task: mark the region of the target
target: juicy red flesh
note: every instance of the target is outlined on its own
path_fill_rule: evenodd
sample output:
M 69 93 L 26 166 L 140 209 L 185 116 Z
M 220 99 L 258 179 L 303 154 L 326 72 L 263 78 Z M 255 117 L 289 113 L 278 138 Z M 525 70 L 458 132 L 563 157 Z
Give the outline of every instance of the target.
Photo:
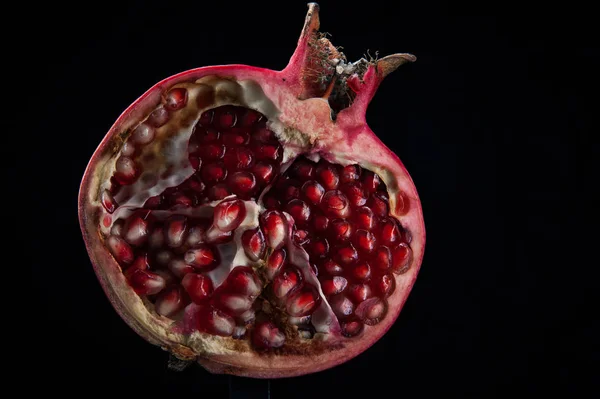
M 408 266 L 411 254 L 408 240 L 408 234 L 397 220 L 389 215 L 389 204 L 387 188 L 379 176 L 356 165 L 340 166 L 322 160 L 316 163 L 301 156 L 276 182 L 277 189 L 271 195 L 271 200 L 295 218 L 294 234 L 302 237 L 302 241 L 297 241 L 309 254 L 311 263 L 315 264 L 323 292 L 339 320 L 344 320 L 342 327 L 343 334 L 350 337 L 361 333 L 363 324 L 374 325 L 383 318 L 387 309 L 387 299 L 395 290 L 395 281 L 391 273 L 403 273 Z M 276 276 L 274 284 L 279 283 Z
M 280 174 L 283 148 L 273 132 L 266 127 L 266 118 L 258 112 L 241 107 L 226 105 L 204 112 L 194 127 L 188 145 L 189 161 L 195 171 L 184 182 L 146 200 L 144 206 L 115 221 L 106 242 L 108 249 L 123 269 L 126 278 L 133 289 L 153 303 L 157 314 L 177 320 L 181 319 L 187 305 L 197 306 L 193 327 L 202 332 L 241 339 L 248 336 L 254 347 L 260 350 L 277 348 L 284 345 L 285 336 L 273 321 L 262 321 L 252 327 L 253 320 L 265 320 L 256 300 L 261 294 L 293 320 L 309 319 L 325 299 L 340 322 L 342 334 L 347 337 L 359 336 L 366 326 L 378 324 L 387 314 L 387 299 L 395 290 L 394 276 L 407 270 L 411 260 L 410 233 L 390 214 L 387 188 L 379 176 L 356 165 L 340 166 L 323 160 L 315 162 L 301 156 L 292 163 L 284 174 Z M 263 194 L 264 211 L 259 216 L 259 225 L 240 233 L 238 243 L 251 264 L 266 263 L 258 274 L 251 266 L 238 266 L 231 269 L 219 286 L 215 284 L 210 272 L 223 266 L 219 246 L 231 242 L 247 213 L 243 200 L 256 200 Z M 133 131 L 131 139 L 137 145 L 148 143 L 154 138 L 155 128 L 167 122 L 169 114 L 184 107 L 188 98 L 185 90 L 173 89 L 167 96 L 165 106 L 153 112 L 152 117 Z M 132 183 L 142 172 L 132 158 L 136 152 L 127 147 L 119 159 L 113 180 L 113 190 L 102 192 L 101 203 L 107 212 L 113 215 L 119 206 L 114 198 L 120 187 Z M 308 253 L 310 269 L 302 270 L 291 262 L 287 246 L 288 238 Z M 187 216 L 182 211 L 201 206 L 217 200 L 212 217 Z M 321 298 L 318 289 L 305 273 L 314 273 L 325 296 Z M 292 217 L 291 225 L 284 212 Z
M 178 209 L 192 207 L 211 201 L 221 200 L 230 195 L 234 195 L 243 200 L 255 199 L 276 176 L 280 168 L 283 150 L 274 133 L 266 127 L 266 118 L 258 112 L 239 106 L 225 105 L 203 113 L 194 128 L 188 144 L 189 161 L 196 171 L 191 177 L 178 186 L 168 188 L 149 204 L 154 209 Z

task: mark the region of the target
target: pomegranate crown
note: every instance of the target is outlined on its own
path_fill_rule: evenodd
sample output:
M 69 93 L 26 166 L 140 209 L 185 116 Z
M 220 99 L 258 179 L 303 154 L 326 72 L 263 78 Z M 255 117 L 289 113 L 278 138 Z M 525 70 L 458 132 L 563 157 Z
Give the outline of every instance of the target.
M 416 56 L 406 53 L 399 53 L 386 56 L 382 58 L 364 57 L 355 62 L 349 62 L 339 48 L 334 46 L 328 38 L 326 33 L 319 32 L 320 23 L 318 3 L 308 3 L 308 11 L 297 47 L 287 66 L 282 72 L 289 77 L 291 85 L 295 88 L 298 98 L 302 99 L 315 98 L 323 98 L 329 102 L 334 117 L 340 111 L 353 105 L 366 112 L 366 107 L 374 95 L 379 85 L 384 78 L 403 64 L 416 61 Z

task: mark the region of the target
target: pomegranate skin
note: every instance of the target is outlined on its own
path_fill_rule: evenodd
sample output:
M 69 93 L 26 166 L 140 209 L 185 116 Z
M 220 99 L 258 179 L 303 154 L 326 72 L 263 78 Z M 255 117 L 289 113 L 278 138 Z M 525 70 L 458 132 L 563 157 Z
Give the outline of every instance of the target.
M 422 262 L 425 244 L 425 227 L 419 198 L 413 182 L 399 158 L 382 143 L 366 124 L 365 115 L 367 106 L 384 77 L 402 63 L 415 60 L 413 56 L 404 54 L 387 57 L 369 66 L 358 83 L 349 77 L 348 86 L 357 94 L 352 104 L 338 111 L 334 122 L 331 117 L 331 109 L 323 94 L 306 82 L 305 78 L 311 39 L 319 26 L 318 5 L 311 3 L 297 48 L 285 70 L 277 71 L 243 65 L 212 66 L 189 70 L 162 80 L 146 92 L 122 113 L 98 146 L 87 166 L 80 187 L 78 208 L 80 224 L 86 247 L 95 272 L 109 300 L 123 320 L 144 339 L 184 360 L 196 361 L 211 372 L 259 378 L 276 378 L 297 376 L 317 372 L 344 363 L 366 350 L 384 335 L 396 320 L 414 284 Z M 121 143 L 120 133 L 130 129 L 158 103 L 166 90 L 178 84 L 195 81 L 208 76 L 219 76 L 256 83 L 268 99 L 280 110 L 280 122 L 304 133 L 302 140 L 310 144 L 304 153 L 318 153 L 325 159 L 333 163 L 348 163 L 358 161 L 360 165 L 380 174 L 387 185 L 390 198 L 390 214 L 409 227 L 412 235 L 410 268 L 403 274 L 395 275 L 395 291 L 388 299 L 387 316 L 376 326 L 367 328 L 358 339 L 345 339 L 337 332 L 321 337 L 328 349 L 300 355 L 283 351 L 266 356 L 230 339 L 201 334 L 196 343 L 186 338 L 186 332 L 174 328 L 171 321 L 150 314 L 139 297 L 128 284 L 119 265 L 107 249 L 98 230 L 101 221 L 101 182 L 109 176 L 112 165 L 110 160 Z M 361 155 L 365 147 L 370 151 Z

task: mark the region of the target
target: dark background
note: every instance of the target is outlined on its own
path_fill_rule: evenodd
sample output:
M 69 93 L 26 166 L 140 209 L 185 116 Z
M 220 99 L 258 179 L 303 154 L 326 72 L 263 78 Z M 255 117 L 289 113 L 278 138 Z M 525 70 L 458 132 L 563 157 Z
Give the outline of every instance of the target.
M 473 16 L 455 14 L 480 10 L 431 2 L 405 2 L 395 6 L 321 2 L 321 29 L 354 61 L 368 50 L 384 55 L 396 52 L 413 52 L 419 61 L 401 68 L 386 79 L 372 103 L 367 118 L 374 131 L 406 164 L 421 196 L 427 230 L 427 244 L 421 273 L 400 317 L 389 333 L 363 354 L 341 366 L 314 375 L 271 382 L 271 398 L 394 396 L 502 396 L 506 394 L 568 393 L 579 396 L 591 388 L 598 392 L 598 349 L 593 345 L 599 312 L 590 305 L 597 281 L 586 274 L 599 267 L 597 253 L 588 261 L 581 256 L 582 248 L 594 246 L 595 235 L 586 235 L 575 224 L 587 218 L 584 207 L 592 203 L 595 180 L 591 161 L 599 154 L 590 123 L 596 106 L 599 56 L 590 9 L 579 8 L 574 15 L 542 16 L 549 8 L 504 5 Z M 209 374 L 196 365 L 180 373 L 166 370 L 167 354 L 143 341 L 123 323 L 105 298 L 93 272 L 79 230 L 76 204 L 79 183 L 89 159 L 107 130 L 125 108 L 157 81 L 183 70 L 206 65 L 236 63 L 283 69 L 293 51 L 307 10 L 304 1 L 282 2 L 276 7 L 260 1 L 241 5 L 225 2 L 138 2 L 31 5 L 20 27 L 18 40 L 12 40 L 18 61 L 28 73 L 25 127 L 14 134 L 35 159 L 12 163 L 7 174 L 25 173 L 36 182 L 33 198 L 37 223 L 27 230 L 39 238 L 31 252 L 35 317 L 29 318 L 35 343 L 30 356 L 39 359 L 35 382 L 48 393 L 125 393 L 148 397 L 182 393 L 228 398 L 231 387 L 245 382 Z M 243 389 L 264 389 L 267 383 L 254 383 Z

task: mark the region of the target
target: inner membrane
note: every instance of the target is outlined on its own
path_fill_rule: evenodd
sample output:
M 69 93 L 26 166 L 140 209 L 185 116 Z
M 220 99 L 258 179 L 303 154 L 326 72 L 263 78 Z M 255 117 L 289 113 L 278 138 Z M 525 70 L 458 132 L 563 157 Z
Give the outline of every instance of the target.
M 249 340 L 256 349 L 277 349 L 292 341 L 312 339 L 315 333 L 339 333 L 348 338 L 357 337 L 369 326 L 379 323 L 386 315 L 388 298 L 395 290 L 394 274 L 405 272 L 411 261 L 410 234 L 390 215 L 387 190 L 379 176 L 356 165 L 339 166 L 323 160 L 315 162 L 303 156 L 296 157 L 283 146 L 274 126 L 264 114 L 246 106 L 231 104 L 206 107 L 216 90 L 185 86 L 170 90 L 159 106 L 133 130 L 121 148 L 109 186 L 100 194 L 105 215 L 101 223 L 107 246 L 121 267 L 127 281 L 153 312 L 173 320 L 181 331 L 188 333 L 196 331 Z M 168 128 L 172 120 L 177 120 L 177 128 Z M 196 102 L 193 111 L 188 110 L 190 101 Z

